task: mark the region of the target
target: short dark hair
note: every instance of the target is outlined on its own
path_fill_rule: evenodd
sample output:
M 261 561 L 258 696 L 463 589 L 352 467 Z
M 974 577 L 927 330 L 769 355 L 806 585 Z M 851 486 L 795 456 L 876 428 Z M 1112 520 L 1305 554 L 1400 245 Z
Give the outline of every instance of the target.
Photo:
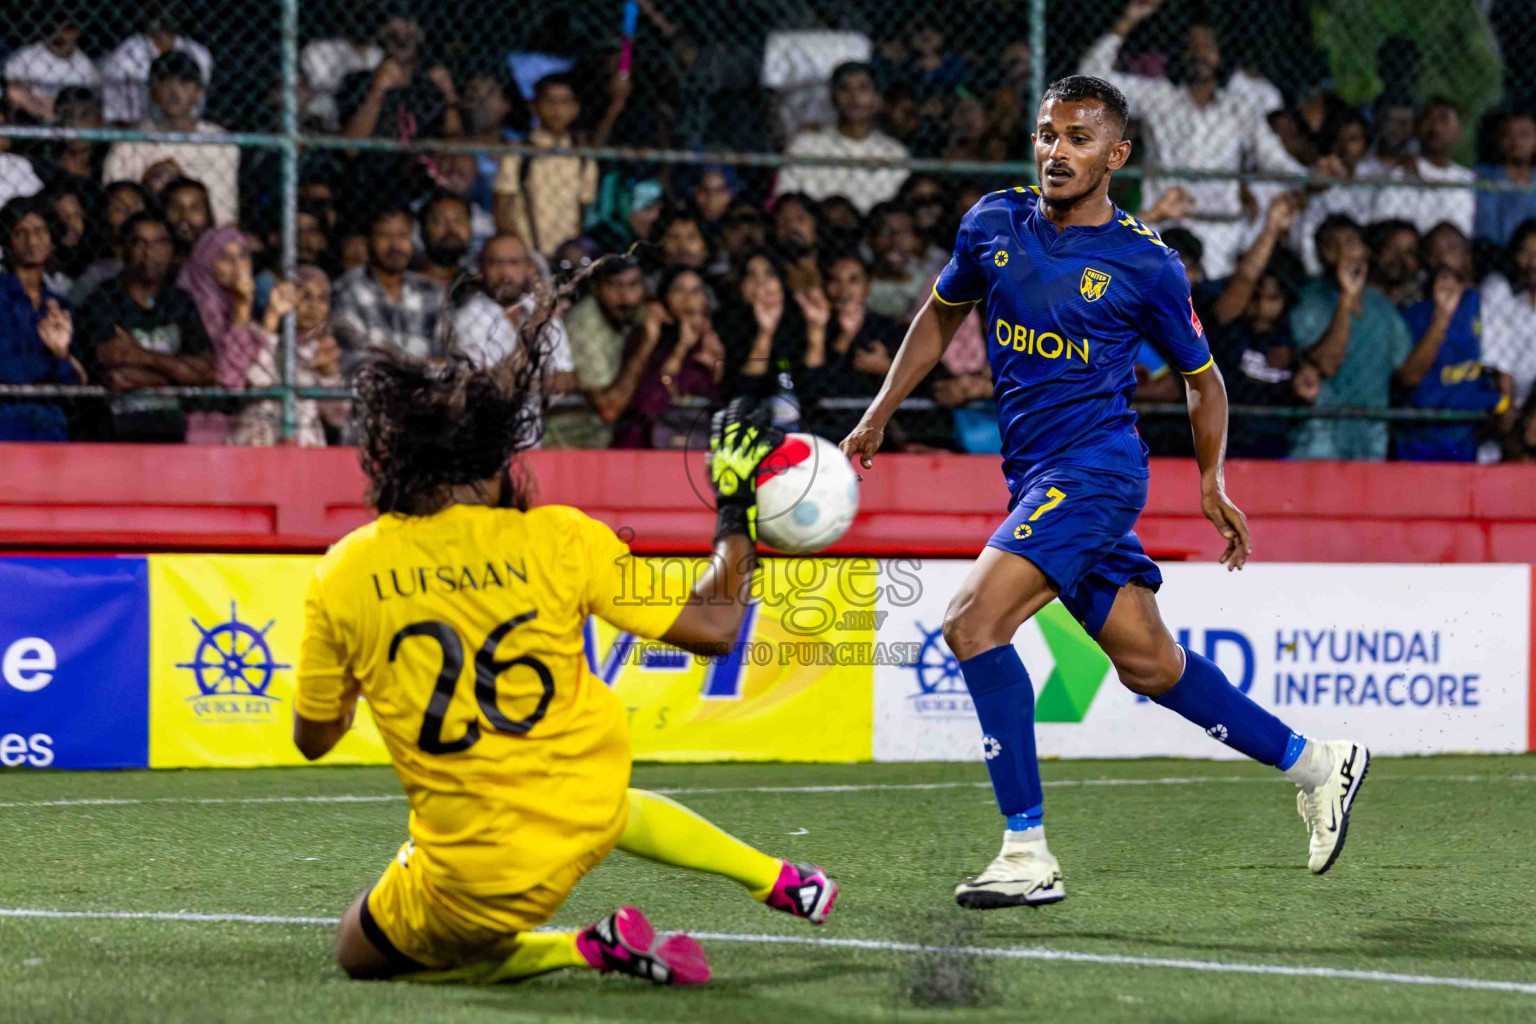
M 1355 219 L 1344 213 L 1334 213 L 1327 216 L 1314 231 L 1314 243 L 1317 249 L 1321 250 L 1324 238 L 1336 231 L 1343 230 L 1351 230 L 1364 237 L 1364 233 L 1361 226 Z
M 1274 278 L 1284 294 L 1287 307 L 1294 303 L 1307 276 L 1305 268 L 1300 259 L 1293 251 L 1284 245 L 1276 246 L 1260 277 L 1260 282 L 1265 276 Z
M 398 216 L 404 217 L 414 226 L 416 222 L 416 216 L 409 208 L 403 205 L 394 203 L 387 203 L 375 210 L 368 219 L 366 233 L 370 235 L 380 222 L 389 217 Z
M 666 200 L 660 215 L 652 229 L 650 241 L 659 242 L 673 224 L 680 222 L 693 222 L 703 233 L 703 218 L 692 203 Z
M 433 208 L 444 203 L 452 203 L 460 205 L 468 215 L 472 216 L 473 212 L 472 204 L 465 197 L 444 191 L 434 191 L 420 207 L 420 217 L 424 220 Z
M 686 274 L 692 274 L 699 277 L 701 281 L 706 281 L 703 272 L 700 268 L 685 266 L 673 266 L 664 269 L 659 279 L 655 292 L 656 300 L 664 302 L 668 291 L 679 278 Z
M 1085 75 L 1072 75 L 1058 79 L 1047 88 L 1041 99 L 1041 105 L 1054 100 L 1069 102 L 1092 100 L 1102 103 L 1118 125 L 1122 135 L 1129 120 L 1129 106 L 1125 96 L 1115 85 L 1103 79 Z
M 855 249 L 837 249 L 824 254 L 819 263 L 819 268 L 824 278 L 829 277 L 837 263 L 845 261 L 851 261 L 857 264 L 868 278 L 872 276 L 873 270 L 872 265 Z
M 1367 246 L 1373 253 L 1381 248 L 1395 234 L 1406 231 L 1414 235 L 1416 244 L 1419 240 L 1419 233 L 1415 224 L 1410 221 L 1399 218 L 1390 218 L 1371 223 L 1363 229 L 1362 233 Z
M 832 71 L 829 82 L 830 89 L 835 90 L 839 88 L 846 79 L 856 74 L 864 74 L 870 77 L 871 81 L 875 81 L 874 70 L 870 64 L 858 61 L 846 61 L 837 65 Z
M 642 270 L 640 263 L 628 254 L 611 254 L 599 259 L 591 265 L 589 279 L 593 286 L 632 270 Z
M 14 266 L 11 249 L 12 233 L 20 222 L 29 215 L 35 215 L 42 219 L 49 232 L 51 242 L 56 246 L 62 234 L 62 227 L 50 201 L 42 195 L 33 195 L 13 198 L 0 207 L 0 249 L 4 254 L 7 265 Z
M 1176 227 L 1162 232 L 1161 236 L 1167 247 L 1173 250 L 1182 257 L 1198 263 L 1203 259 L 1204 245 L 1197 235 L 1188 229 Z
M 537 80 L 533 88 L 533 97 L 535 101 L 539 100 L 548 89 L 558 86 L 563 86 L 567 88 L 580 100 L 580 94 L 574 77 L 567 73 L 559 72 L 545 75 Z
M 724 225 L 746 222 L 755 223 L 766 228 L 767 218 L 763 210 L 755 204 L 745 200 L 737 199 L 732 202 L 722 220 Z
M 161 190 L 161 196 L 168 200 L 171 195 L 175 192 L 190 188 L 202 191 L 206 201 L 209 195 L 208 187 L 202 181 L 182 174 L 168 182 Z
M 871 208 L 864 221 L 865 229 L 869 234 L 879 230 L 885 220 L 892 216 L 912 216 L 912 209 L 900 200 L 888 200 L 876 204 Z
M 157 57 L 150 66 L 148 80 L 150 86 L 160 82 L 173 81 L 193 82 L 200 86 L 205 85 L 202 69 L 196 60 L 190 55 L 182 51 L 173 49 Z
M 161 213 L 154 209 L 146 209 L 130 216 L 121 226 L 119 230 L 119 236 L 125 242 L 131 237 L 135 229 L 143 224 L 148 223 L 159 225 L 169 236 L 171 233 L 169 223 Z
M 121 191 L 134 191 L 146 209 L 156 208 L 158 200 L 140 182 L 130 179 L 119 179 L 103 186 L 100 194 L 98 215 L 104 217 L 107 203 L 114 194 Z
M 1461 113 L 1460 108 L 1454 100 L 1443 94 L 1437 94 L 1426 99 L 1418 112 L 1419 119 L 1425 118 L 1432 110 L 1439 108 L 1448 109 L 1460 117 Z
M 301 215 L 307 215 L 315 217 L 321 224 L 323 228 L 329 236 L 328 218 L 333 208 L 326 202 L 308 198 L 300 198 L 296 212 Z
M 1531 217 L 1520 222 L 1513 231 L 1506 246 L 1506 251 L 1512 258 L 1517 253 L 1528 237 L 1536 233 L 1536 217 Z
M 55 117 L 67 124 L 66 112 L 76 115 L 82 108 L 93 109 L 99 114 L 101 109 L 99 99 L 95 91 L 85 86 L 72 85 L 61 88 L 55 96 L 54 101 Z
M 1448 231 L 1453 232 L 1461 241 L 1463 245 L 1470 246 L 1470 239 L 1462 229 L 1454 223 L 1448 220 L 1441 220 L 1423 233 L 1420 239 L 1420 253 L 1421 259 L 1426 265 L 1431 240 L 1435 235 Z

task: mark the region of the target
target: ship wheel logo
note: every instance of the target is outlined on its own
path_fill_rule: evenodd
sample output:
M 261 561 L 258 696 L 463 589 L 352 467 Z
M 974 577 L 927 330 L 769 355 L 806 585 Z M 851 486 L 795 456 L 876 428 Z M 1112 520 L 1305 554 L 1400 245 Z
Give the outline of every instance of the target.
M 270 700 L 279 700 L 267 692 L 278 669 L 290 669 L 291 665 L 275 661 L 266 635 L 276 622 L 274 618 L 259 630 L 239 619 L 235 601 L 231 600 L 229 621 L 206 627 L 194 617 L 190 620 L 201 636 L 191 661 L 178 663 L 175 667 L 192 671 L 199 693 L 188 699 L 235 695 Z
M 916 626 L 924 638 L 917 660 L 906 665 L 916 673 L 919 692 L 909 696 L 916 697 L 940 694 L 967 693 L 958 659 L 949 649 L 942 636 L 942 628 L 929 631 L 919 621 Z

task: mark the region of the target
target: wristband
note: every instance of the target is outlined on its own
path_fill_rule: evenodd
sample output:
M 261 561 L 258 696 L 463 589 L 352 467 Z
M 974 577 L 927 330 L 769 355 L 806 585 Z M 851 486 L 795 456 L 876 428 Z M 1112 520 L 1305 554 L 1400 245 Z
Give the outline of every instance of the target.
M 717 521 L 712 543 L 718 544 L 722 539 L 731 535 L 744 535 L 751 542 L 756 543 L 756 505 L 720 505 L 717 511 Z

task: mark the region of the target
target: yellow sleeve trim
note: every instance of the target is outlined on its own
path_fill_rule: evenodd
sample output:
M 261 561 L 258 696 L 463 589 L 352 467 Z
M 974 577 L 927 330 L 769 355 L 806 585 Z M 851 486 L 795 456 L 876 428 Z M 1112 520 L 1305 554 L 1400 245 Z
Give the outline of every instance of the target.
M 1511 396 L 1506 394 L 1500 396 L 1500 400 L 1494 410 L 1495 415 L 1502 415 L 1509 409 L 1512 403 Z
M 935 282 L 933 289 L 933 294 L 934 298 L 944 305 L 954 307 L 973 304 L 980 300 L 964 300 L 952 301 L 944 298 L 937 290 L 937 282 Z
M 1205 363 L 1195 370 L 1189 371 L 1179 371 L 1186 376 L 1192 376 L 1203 372 L 1214 364 L 1214 356 L 1211 356 Z

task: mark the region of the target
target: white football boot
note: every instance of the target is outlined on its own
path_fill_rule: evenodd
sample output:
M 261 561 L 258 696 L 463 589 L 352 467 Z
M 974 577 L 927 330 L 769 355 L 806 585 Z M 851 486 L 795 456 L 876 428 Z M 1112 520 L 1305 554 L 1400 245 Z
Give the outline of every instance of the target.
M 979 876 L 956 887 L 955 900 L 961 907 L 980 910 L 1019 906 L 1038 906 L 1058 902 L 1065 898 L 1065 889 L 1058 861 L 1049 851 L 1044 839 L 1025 842 L 1012 842 L 1005 839 L 1001 852 Z
M 1297 804 L 1299 813 L 1308 828 L 1310 836 L 1308 866 L 1312 873 L 1321 875 L 1332 866 L 1343 850 L 1348 830 L 1351 809 L 1368 770 L 1370 755 L 1365 746 L 1346 740 L 1323 742 L 1323 749 L 1332 759 L 1333 767 L 1325 783 L 1310 792 L 1304 790 L 1298 793 Z

